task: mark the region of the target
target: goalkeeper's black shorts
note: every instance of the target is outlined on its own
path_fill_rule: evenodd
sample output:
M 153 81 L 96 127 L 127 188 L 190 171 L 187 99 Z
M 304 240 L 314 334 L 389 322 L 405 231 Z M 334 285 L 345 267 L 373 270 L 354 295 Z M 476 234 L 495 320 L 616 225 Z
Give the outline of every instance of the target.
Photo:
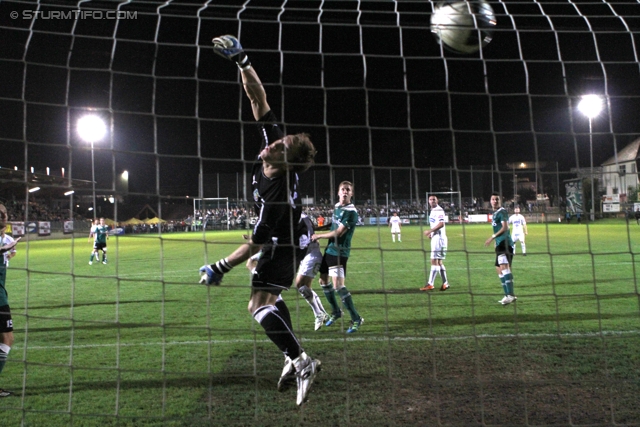
M 276 247 L 270 245 L 263 247 L 263 253 L 259 260 L 252 278 L 252 289 L 261 290 L 278 295 L 284 290 L 288 290 L 292 285 L 295 275 L 297 266 L 294 248 L 291 246 L 280 245 Z

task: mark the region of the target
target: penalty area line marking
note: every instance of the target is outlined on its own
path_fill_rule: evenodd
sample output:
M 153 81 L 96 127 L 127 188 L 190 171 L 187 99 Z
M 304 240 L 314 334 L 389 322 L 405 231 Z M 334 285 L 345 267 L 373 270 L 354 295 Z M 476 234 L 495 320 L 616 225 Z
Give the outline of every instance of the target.
M 370 337 L 366 336 L 343 338 L 301 338 L 301 342 L 313 343 L 340 342 L 348 341 L 361 342 L 372 342 L 435 341 L 458 341 L 478 339 L 514 338 L 590 338 L 604 336 L 640 335 L 640 330 L 630 330 L 628 331 L 611 331 L 576 333 L 565 333 L 553 334 L 549 333 L 533 334 L 484 334 L 472 336 L 444 337 L 419 337 L 415 336 L 399 337 Z M 123 343 L 93 344 L 43 346 L 27 346 L 28 350 L 80 349 L 91 348 L 120 347 L 138 347 L 161 346 L 226 344 L 239 344 L 270 343 L 272 340 L 266 339 L 241 339 L 219 340 L 179 341 L 164 342 L 160 341 L 139 343 Z M 24 350 L 23 346 L 13 345 L 12 351 Z

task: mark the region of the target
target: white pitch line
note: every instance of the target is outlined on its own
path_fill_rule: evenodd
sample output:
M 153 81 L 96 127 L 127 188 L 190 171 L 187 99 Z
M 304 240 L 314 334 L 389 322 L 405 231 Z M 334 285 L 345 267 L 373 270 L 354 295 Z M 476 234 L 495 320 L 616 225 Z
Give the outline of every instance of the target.
M 335 342 L 343 342 L 344 340 L 362 342 L 384 342 L 389 341 L 393 342 L 412 341 L 456 341 L 477 339 L 502 338 L 564 338 L 568 337 L 577 338 L 585 338 L 606 336 L 640 335 L 640 330 L 631 330 L 627 331 L 611 331 L 576 333 L 565 333 L 553 334 L 549 333 L 533 334 L 524 333 L 522 334 L 483 334 L 472 336 L 446 337 L 381 337 L 383 336 L 371 337 L 366 336 L 343 338 L 303 338 L 299 341 L 312 343 Z M 139 347 L 160 346 L 189 345 L 232 344 L 236 344 L 271 343 L 270 339 L 231 339 L 229 340 L 174 341 L 164 342 L 158 341 L 154 342 L 136 343 L 90 344 L 55 346 L 28 346 L 28 350 L 39 350 L 70 349 L 72 346 L 74 349 L 91 348 L 118 347 Z M 24 347 L 15 344 L 12 348 L 13 351 L 24 350 Z
M 592 266 L 593 262 L 589 261 L 580 262 L 575 260 L 569 261 L 561 261 L 554 259 L 553 263 L 555 267 L 559 267 L 569 265 L 573 267 L 580 266 Z M 386 265 L 391 264 L 398 264 L 407 265 L 407 261 L 391 261 L 385 260 L 383 263 L 370 261 L 359 262 L 355 261 L 351 264 L 356 265 L 374 264 L 379 265 L 382 269 L 382 264 Z M 153 276 L 148 273 L 123 273 L 116 277 L 121 279 L 145 277 L 146 276 L 157 280 L 157 276 Z M 454 271 L 479 270 L 486 270 L 486 266 L 470 267 L 451 267 L 447 266 L 448 270 Z M 192 272 L 195 270 L 189 269 L 180 269 L 178 270 L 164 270 L 163 273 L 169 275 Z M 619 265 L 630 265 L 634 264 L 630 259 L 629 261 L 611 262 L 606 261 L 606 266 Z M 526 263 L 536 265 L 549 265 L 550 261 L 527 260 Z M 420 273 L 425 263 L 421 260 L 417 260 L 409 263 L 416 264 L 416 268 L 420 268 Z M 385 273 L 405 272 L 407 269 L 395 270 L 385 268 Z M 602 264 L 596 263 L 596 267 L 605 265 L 604 261 Z M 233 272 L 230 276 L 235 275 Z

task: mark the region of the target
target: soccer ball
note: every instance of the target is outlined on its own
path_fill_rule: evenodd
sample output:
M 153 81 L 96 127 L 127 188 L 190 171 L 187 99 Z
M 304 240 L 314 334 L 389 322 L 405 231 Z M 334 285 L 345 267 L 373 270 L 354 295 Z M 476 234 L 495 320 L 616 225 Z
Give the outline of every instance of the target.
M 439 43 L 454 52 L 466 54 L 475 52 L 489 43 L 492 39 L 492 32 L 497 22 L 492 8 L 485 0 L 471 1 L 453 1 L 449 0 L 437 4 L 431 18 L 431 30 Z

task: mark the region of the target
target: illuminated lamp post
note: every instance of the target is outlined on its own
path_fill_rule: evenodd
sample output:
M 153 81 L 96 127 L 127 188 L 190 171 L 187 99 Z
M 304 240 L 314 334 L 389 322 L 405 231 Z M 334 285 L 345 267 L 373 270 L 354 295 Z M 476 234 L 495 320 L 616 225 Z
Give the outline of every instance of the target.
M 92 184 L 93 192 L 92 201 L 93 219 L 96 220 L 96 203 L 95 180 L 94 146 L 94 143 L 102 140 L 106 133 L 106 125 L 103 119 L 97 115 L 93 114 L 89 114 L 80 118 L 77 123 L 77 132 L 82 140 L 91 144 L 91 158 L 92 180 Z
M 578 110 L 588 118 L 589 122 L 590 159 L 591 189 L 591 209 L 590 218 L 593 222 L 595 218 L 595 188 L 594 181 L 595 179 L 593 163 L 593 149 L 592 120 L 599 115 L 603 108 L 603 101 L 601 96 L 591 94 L 582 96 L 581 100 L 578 105 Z

